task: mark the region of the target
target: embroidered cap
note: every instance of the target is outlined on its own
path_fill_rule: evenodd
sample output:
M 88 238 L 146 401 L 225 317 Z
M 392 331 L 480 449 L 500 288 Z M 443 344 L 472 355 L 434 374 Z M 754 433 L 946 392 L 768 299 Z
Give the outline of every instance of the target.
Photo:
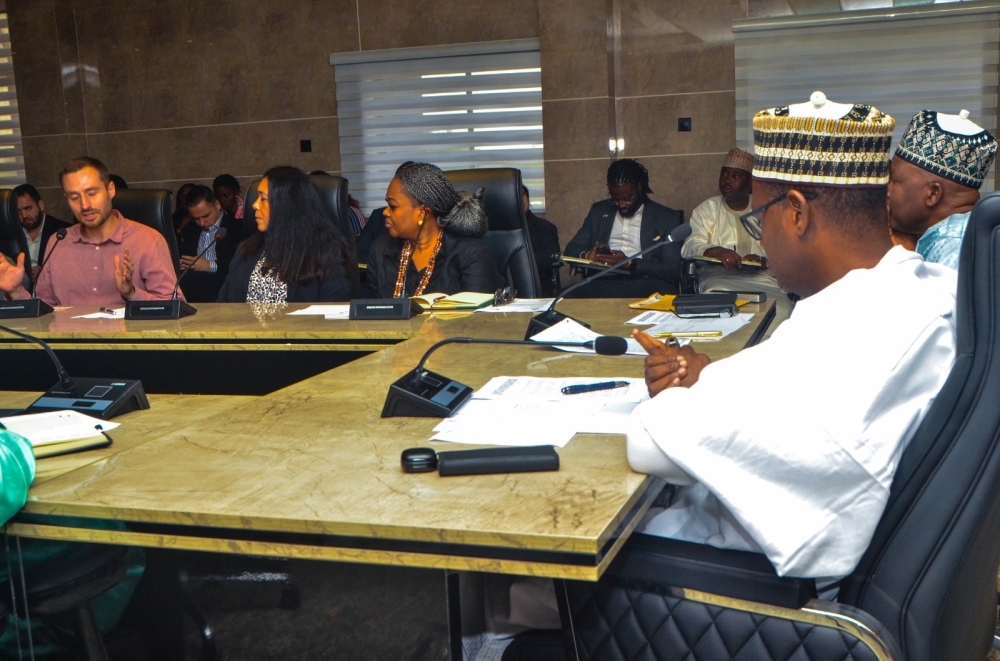
M 990 133 L 968 119 L 969 112 L 963 109 L 958 116 L 923 109 L 913 117 L 896 150 L 896 156 L 921 168 L 967 187 L 979 189 L 994 159 L 997 149 L 996 141 Z
M 810 98 L 810 102 L 759 111 L 753 119 L 755 158 L 752 174 L 756 178 L 775 181 L 834 186 L 882 186 L 888 183 L 888 167 L 891 136 L 896 122 L 892 117 L 871 106 L 857 104 L 851 105 L 828 102 L 822 92 L 815 92 Z
M 753 172 L 754 156 L 746 151 L 737 148 L 729 151 L 722 166 L 724 168 L 730 168 L 747 172 Z

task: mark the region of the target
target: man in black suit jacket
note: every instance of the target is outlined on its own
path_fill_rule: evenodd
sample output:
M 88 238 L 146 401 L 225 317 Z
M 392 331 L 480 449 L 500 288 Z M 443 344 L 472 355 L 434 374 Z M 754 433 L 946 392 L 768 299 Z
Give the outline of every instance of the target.
M 612 163 L 608 170 L 607 181 L 610 199 L 598 202 L 593 205 L 581 228 L 567 246 L 564 254 L 609 264 L 617 263 L 625 257 L 665 238 L 675 228 L 683 223 L 683 212 L 659 204 L 649 199 L 648 171 L 639 163 L 631 159 L 621 159 Z M 600 279 L 573 292 L 573 297 L 588 298 L 619 297 L 646 297 L 653 293 L 677 293 L 681 270 L 680 244 L 669 244 L 653 251 L 634 261 L 622 275 L 615 274 Z
M 248 237 L 245 223 L 224 213 L 212 190 L 206 186 L 195 186 L 187 195 L 185 202 L 192 221 L 186 224 L 179 236 L 180 265 L 182 270 L 192 269 L 191 273 L 185 276 L 181 287 L 188 302 L 215 302 L 227 275 L 238 245 Z M 215 236 L 219 228 L 226 228 L 226 236 L 220 240 L 201 258 L 196 257 Z
M 44 256 L 44 252 L 50 237 L 61 229 L 70 228 L 69 224 L 45 212 L 45 204 L 36 188 L 30 184 L 23 184 L 16 187 L 11 193 L 16 201 L 19 219 L 29 247 L 28 259 L 24 265 L 32 280 L 36 279 L 40 269 L 40 263 Z

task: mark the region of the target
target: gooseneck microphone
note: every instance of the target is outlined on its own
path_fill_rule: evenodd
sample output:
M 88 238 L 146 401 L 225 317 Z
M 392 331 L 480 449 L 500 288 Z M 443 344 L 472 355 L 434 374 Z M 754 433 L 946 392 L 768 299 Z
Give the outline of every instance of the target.
M 0 300 L 0 318 L 25 318 L 36 317 L 53 312 L 52 306 L 36 297 L 37 278 L 31 281 L 30 298 L 17 300 Z M 66 238 L 67 232 L 65 228 L 59 230 L 56 234 L 56 242 L 40 262 L 39 277 L 45 265 L 54 252 L 59 242 Z M 0 292 L 0 299 L 4 298 Z
M 0 329 L 10 334 L 36 344 L 45 350 L 55 367 L 60 382 L 60 386 L 65 393 L 75 395 L 76 385 L 72 379 L 71 379 L 54 352 L 48 344 L 42 340 L 33 336 L 5 326 L 0 326 Z M 64 234 L 66 230 L 61 230 Z
M 130 301 L 126 302 L 125 319 L 129 320 L 154 319 L 177 319 L 195 314 L 198 310 L 186 302 L 179 299 L 178 295 L 180 283 L 188 273 L 195 269 L 188 267 L 176 280 L 171 299 L 164 301 Z M 227 229 L 220 226 L 211 242 L 196 256 L 196 260 L 201 258 L 207 251 L 227 234 Z
M 562 321 L 568 316 L 555 310 L 556 305 L 571 292 L 595 280 L 608 275 L 622 268 L 633 260 L 654 249 L 675 243 L 682 243 L 693 233 L 690 225 L 682 224 L 677 227 L 663 240 L 656 242 L 612 265 L 608 268 L 581 280 L 567 288 L 556 297 L 546 311 L 532 318 L 530 322 L 525 336 L 526 340 L 538 333 Z
M 150 408 L 141 382 L 137 380 L 98 378 L 79 378 L 75 380 L 71 378 L 50 346 L 39 338 L 5 326 L 0 326 L 0 330 L 37 345 L 45 350 L 56 369 L 59 381 L 27 408 L 24 413 L 34 413 L 73 410 L 105 420 L 130 411 Z
M 613 356 L 626 354 L 628 341 L 623 337 L 600 336 L 591 341 L 583 342 L 546 342 L 527 340 L 481 339 L 466 337 L 453 337 L 437 342 L 426 351 L 416 367 L 391 385 L 380 417 L 410 416 L 425 417 L 448 417 L 472 395 L 472 388 L 439 374 L 426 370 L 424 366 L 429 357 L 440 347 L 450 344 L 473 344 L 568 347 L 580 347 L 593 348 L 596 354 Z
M 55 251 L 59 243 L 67 237 L 67 229 L 63 228 L 56 233 L 56 241 L 51 250 L 48 251 L 48 254 L 44 254 L 42 259 L 39 264 L 39 279 L 45 265 Z M 32 299 L 36 299 L 36 290 L 38 277 L 32 281 L 32 285 L 30 294 Z

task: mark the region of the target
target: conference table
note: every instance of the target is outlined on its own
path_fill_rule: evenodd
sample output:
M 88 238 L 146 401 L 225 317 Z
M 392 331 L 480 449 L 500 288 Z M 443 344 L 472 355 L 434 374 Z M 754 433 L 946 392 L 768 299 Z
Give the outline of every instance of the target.
M 283 336 L 288 356 L 299 339 L 337 344 L 366 340 L 385 344 L 381 349 L 263 396 L 150 395 L 151 409 L 121 416 L 110 448 L 42 460 L 25 508 L 8 526 L 8 533 L 29 538 L 120 544 L 180 550 L 372 564 L 596 581 L 602 574 L 663 487 L 661 480 L 629 470 L 622 435 L 578 434 L 559 451 L 561 468 L 554 472 L 440 478 L 436 473 L 403 473 L 399 454 L 410 447 L 431 446 L 438 450 L 466 447 L 428 441 L 439 418 L 380 418 L 388 386 L 414 367 L 429 346 L 447 337 L 522 339 L 530 313 L 425 314 L 406 322 L 329 321 L 290 316 L 250 322 L 243 312 L 207 306 L 199 328 L 191 318 L 175 322 L 164 334 L 191 347 L 260 334 L 278 344 Z M 435 353 L 426 367 L 478 389 L 494 376 L 540 376 L 642 377 L 642 357 L 587 355 L 529 346 L 450 345 Z M 55 345 L 101 343 L 105 350 L 128 355 L 155 342 L 160 329 L 143 329 L 140 322 L 116 322 L 110 326 L 58 328 L 54 317 L 46 328 L 32 328 Z M 627 335 L 631 328 L 623 323 L 638 313 L 620 300 L 566 300 L 559 308 L 605 335 Z M 718 360 L 760 340 L 773 316 L 773 302 L 743 307 L 755 315 L 749 324 L 720 341 L 695 343 L 695 348 Z M 30 392 L 0 392 L 0 408 L 29 404 Z M 228 316 L 242 321 L 227 337 L 220 321 Z M 125 522 L 126 530 L 110 530 L 98 524 L 107 520 Z M 72 525 L 58 517 L 74 517 Z

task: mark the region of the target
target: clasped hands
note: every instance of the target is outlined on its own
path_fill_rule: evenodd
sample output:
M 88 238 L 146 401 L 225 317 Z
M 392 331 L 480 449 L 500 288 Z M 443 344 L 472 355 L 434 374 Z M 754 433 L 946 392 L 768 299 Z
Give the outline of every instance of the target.
M 182 271 L 190 268 L 195 271 L 204 272 L 210 271 L 211 267 L 211 262 L 206 258 L 187 255 L 182 255 L 180 258 L 180 267 Z
M 698 381 L 701 371 L 712 361 L 708 356 L 696 352 L 689 346 L 667 345 L 638 329 L 633 329 L 632 335 L 649 355 L 645 358 L 645 380 L 650 397 L 654 397 L 663 390 L 673 387 L 689 387 Z

